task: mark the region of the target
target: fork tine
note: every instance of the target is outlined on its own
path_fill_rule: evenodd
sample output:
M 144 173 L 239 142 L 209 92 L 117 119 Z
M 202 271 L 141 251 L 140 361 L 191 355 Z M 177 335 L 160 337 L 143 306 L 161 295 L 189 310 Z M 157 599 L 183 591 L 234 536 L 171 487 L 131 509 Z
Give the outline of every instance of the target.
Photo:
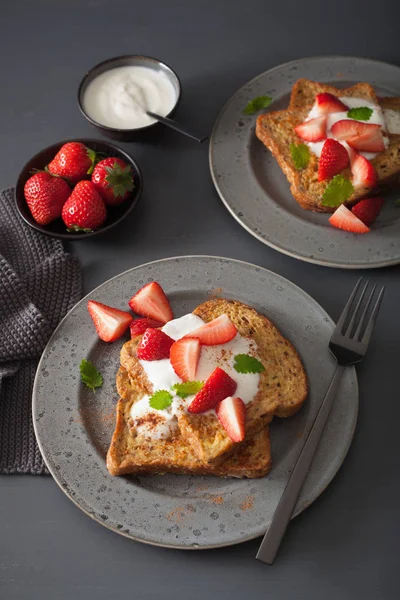
M 362 291 L 360 295 L 348 326 L 344 335 L 351 337 L 351 333 L 354 327 L 363 300 L 368 286 L 370 282 L 367 280 Z
M 362 343 L 367 347 L 369 343 L 375 323 L 378 314 L 385 290 L 385 286 L 383 286 L 380 292 L 375 304 L 371 315 L 365 330 L 365 332 L 361 340 Z
M 351 308 L 352 304 L 362 281 L 361 277 L 357 282 L 350 297 L 347 302 L 341 314 L 337 323 L 336 330 L 338 332 L 341 334 L 346 320 Z
M 358 341 L 359 338 L 362 330 L 366 321 L 367 314 L 373 297 L 376 289 L 376 285 L 375 283 L 366 303 L 358 325 L 356 331 L 354 335 L 354 339 Z

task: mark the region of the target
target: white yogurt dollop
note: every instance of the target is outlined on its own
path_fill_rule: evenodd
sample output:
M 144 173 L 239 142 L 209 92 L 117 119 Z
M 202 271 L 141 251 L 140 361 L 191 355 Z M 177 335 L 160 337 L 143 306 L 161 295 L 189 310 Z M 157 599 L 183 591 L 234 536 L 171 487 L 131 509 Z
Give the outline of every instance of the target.
M 133 129 L 143 127 L 152 124 L 156 120 L 146 114 L 146 109 L 165 117 L 174 107 L 177 97 L 175 90 L 167 75 L 163 72 L 140 66 L 125 66 L 108 70 L 96 77 L 88 84 L 82 100 L 83 107 L 88 116 L 97 122 L 108 127 L 123 129 Z
M 186 410 L 194 396 L 189 396 L 183 400 L 177 396 L 171 388 L 174 384 L 182 382 L 173 369 L 169 359 L 163 359 L 154 361 L 139 361 L 147 376 L 152 386 L 153 393 L 159 390 L 169 391 L 173 397 L 172 403 L 166 410 L 156 410 L 151 408 L 149 404 L 149 398 L 148 394 L 132 406 L 131 415 L 138 434 L 158 439 L 167 438 L 177 429 L 177 417 L 179 413 Z M 218 366 L 236 381 L 237 387 L 234 396 L 240 397 L 246 405 L 253 400 L 257 393 L 260 379 L 260 375 L 256 373 L 240 374 L 233 367 L 235 354 L 257 354 L 257 345 L 251 340 L 243 337 L 238 333 L 233 340 L 227 343 L 214 346 L 202 346 L 196 374 L 196 380 L 205 381 Z M 191 313 L 169 322 L 161 329 L 174 340 L 179 339 L 193 331 L 205 323 L 201 318 Z M 215 410 L 209 410 L 209 414 L 215 414 Z M 154 417 L 157 417 L 157 423 L 153 422 Z

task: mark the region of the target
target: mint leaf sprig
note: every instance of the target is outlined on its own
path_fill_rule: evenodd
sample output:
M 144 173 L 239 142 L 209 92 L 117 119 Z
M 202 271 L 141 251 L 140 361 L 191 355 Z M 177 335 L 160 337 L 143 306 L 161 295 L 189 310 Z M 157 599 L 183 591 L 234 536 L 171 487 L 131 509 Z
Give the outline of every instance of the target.
M 159 410 L 163 410 L 167 408 L 171 405 L 173 400 L 173 396 L 166 390 L 159 390 L 152 395 L 149 400 L 149 405 L 154 409 Z
M 347 117 L 351 119 L 362 121 L 369 121 L 373 113 L 373 110 L 369 107 L 363 106 L 365 107 L 358 107 L 350 109 L 347 113 Z
M 93 363 L 83 358 L 79 366 L 81 379 L 86 386 L 94 391 L 98 388 L 102 386 L 103 382 L 103 378 L 100 372 L 98 371 Z
M 179 383 L 175 384 L 172 388 L 180 398 L 184 399 L 190 395 L 194 395 L 202 389 L 204 383 L 200 381 L 186 381 L 188 382 Z
M 245 354 L 239 354 L 234 357 L 234 369 L 239 373 L 243 373 L 247 374 L 252 373 L 259 373 L 265 370 L 265 368 L 259 360 L 252 356 Z
M 243 110 L 243 114 L 248 115 L 252 115 L 257 112 L 263 109 L 268 108 L 272 101 L 272 97 L 266 95 L 262 95 L 264 96 L 259 96 L 249 101 L 245 108 Z
M 337 207 L 347 201 L 351 196 L 354 190 L 353 185 L 350 180 L 346 178 L 342 175 L 336 175 L 329 183 L 325 190 L 323 194 L 322 205 L 330 207 Z
M 307 145 L 302 143 L 298 144 L 290 143 L 290 150 L 293 162 L 297 170 L 301 170 L 307 167 L 309 163 L 310 159 L 310 151 Z

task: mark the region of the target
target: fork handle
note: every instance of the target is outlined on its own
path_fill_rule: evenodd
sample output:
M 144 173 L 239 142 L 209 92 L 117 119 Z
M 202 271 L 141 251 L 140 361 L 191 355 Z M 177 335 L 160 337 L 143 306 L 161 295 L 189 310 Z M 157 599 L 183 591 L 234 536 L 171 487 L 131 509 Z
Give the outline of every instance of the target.
M 288 524 L 293 512 L 301 490 L 312 462 L 341 380 L 345 367 L 338 365 L 335 371 L 331 382 L 306 440 L 272 518 L 271 522 L 258 551 L 256 558 L 262 562 L 272 565 L 276 555 Z

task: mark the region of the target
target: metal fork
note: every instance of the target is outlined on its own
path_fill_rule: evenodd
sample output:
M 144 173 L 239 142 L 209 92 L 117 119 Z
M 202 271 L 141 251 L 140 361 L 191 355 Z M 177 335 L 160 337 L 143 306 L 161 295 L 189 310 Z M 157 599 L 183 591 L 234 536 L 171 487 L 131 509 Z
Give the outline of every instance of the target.
M 341 315 L 329 343 L 329 349 L 337 361 L 337 365 L 331 382 L 288 482 L 272 518 L 271 522 L 258 551 L 256 558 L 268 564 L 273 564 L 276 555 L 312 462 L 341 380 L 346 367 L 360 362 L 365 356 L 371 337 L 384 293 L 384 285 L 380 290 L 372 308 L 372 303 L 376 290 L 376 284 L 368 294 L 366 293 L 370 283 L 367 279 L 357 301 L 357 295 L 363 279 L 359 279 Z

